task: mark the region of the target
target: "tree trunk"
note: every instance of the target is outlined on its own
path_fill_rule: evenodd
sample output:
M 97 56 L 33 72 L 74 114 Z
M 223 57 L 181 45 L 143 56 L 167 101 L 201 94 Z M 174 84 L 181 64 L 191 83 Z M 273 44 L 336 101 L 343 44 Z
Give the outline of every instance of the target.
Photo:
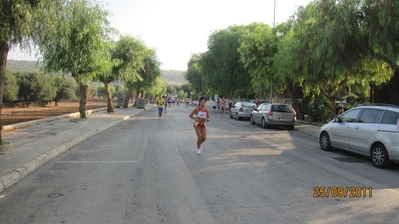
M 6 67 L 8 54 L 9 50 L 9 44 L 8 46 L 7 42 L 0 42 L 0 144 L 1 144 L 5 143 L 3 142 L 1 133 L 3 126 L 2 121 L 2 117 L 3 97 L 5 84 L 6 78 Z
M 105 89 L 107 98 L 107 111 L 108 113 L 113 112 L 114 112 L 112 105 L 112 101 L 111 96 L 109 90 L 109 86 L 108 84 L 110 83 L 106 82 L 103 82 L 104 84 Z
M 128 90 L 128 94 L 125 100 L 124 105 L 123 107 L 126 108 L 128 108 L 129 101 L 133 96 L 133 84 L 131 84 L 130 86 L 129 84 Z
M 330 115 L 330 119 L 332 119 L 336 117 L 337 116 L 336 111 L 336 96 L 334 95 L 335 96 L 331 96 L 330 99 L 331 104 L 330 107 L 331 112 Z
M 86 119 L 86 108 L 87 94 L 87 90 L 88 86 L 86 85 L 81 81 L 79 82 L 80 98 L 80 104 L 79 108 L 80 118 L 82 119 Z
M 295 95 L 295 91 L 292 83 L 290 82 L 288 82 L 287 88 L 289 95 L 290 98 L 292 102 L 292 105 L 297 114 L 297 119 L 303 117 L 302 114 L 298 100 L 297 101 L 298 97 Z

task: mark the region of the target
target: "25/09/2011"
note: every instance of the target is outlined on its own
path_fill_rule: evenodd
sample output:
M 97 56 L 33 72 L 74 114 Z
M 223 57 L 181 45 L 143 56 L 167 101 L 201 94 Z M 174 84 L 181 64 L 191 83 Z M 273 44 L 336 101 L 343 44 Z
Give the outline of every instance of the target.
M 372 187 L 352 187 L 354 186 L 348 187 L 340 187 L 342 186 L 337 187 L 333 186 L 334 187 L 316 186 L 313 189 L 313 197 L 316 198 L 326 198 L 330 197 L 335 198 L 350 197 L 348 198 L 372 197 Z

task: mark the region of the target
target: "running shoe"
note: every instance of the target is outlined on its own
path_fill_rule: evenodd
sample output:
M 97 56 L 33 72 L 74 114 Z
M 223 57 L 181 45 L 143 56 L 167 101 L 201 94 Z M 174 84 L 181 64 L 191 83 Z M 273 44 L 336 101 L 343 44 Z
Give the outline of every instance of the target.
M 201 150 L 199 149 L 197 149 L 197 155 L 201 155 Z

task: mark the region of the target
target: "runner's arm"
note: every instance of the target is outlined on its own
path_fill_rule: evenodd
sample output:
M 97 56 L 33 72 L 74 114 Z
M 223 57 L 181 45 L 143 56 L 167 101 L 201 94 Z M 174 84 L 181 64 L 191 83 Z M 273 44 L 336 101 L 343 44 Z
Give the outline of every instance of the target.
M 189 117 L 190 119 L 194 119 L 194 120 L 198 121 L 198 118 L 194 117 L 194 115 L 198 113 L 197 108 L 193 108 L 195 109 L 190 113 Z

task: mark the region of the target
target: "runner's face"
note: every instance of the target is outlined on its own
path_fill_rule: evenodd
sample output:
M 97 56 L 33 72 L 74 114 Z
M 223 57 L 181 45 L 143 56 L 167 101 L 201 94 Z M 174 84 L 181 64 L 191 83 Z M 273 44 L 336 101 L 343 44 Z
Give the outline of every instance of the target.
M 203 106 L 204 106 L 206 101 L 207 100 L 203 99 L 200 101 L 200 105 Z

